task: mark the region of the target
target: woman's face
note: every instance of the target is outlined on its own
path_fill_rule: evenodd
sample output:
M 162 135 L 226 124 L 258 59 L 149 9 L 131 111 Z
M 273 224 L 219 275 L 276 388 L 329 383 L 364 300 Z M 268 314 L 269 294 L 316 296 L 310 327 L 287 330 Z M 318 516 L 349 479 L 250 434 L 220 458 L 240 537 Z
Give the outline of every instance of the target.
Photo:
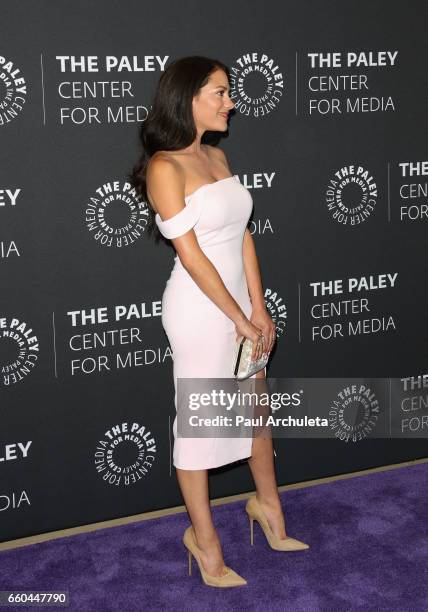
M 213 131 L 226 131 L 228 128 L 228 113 L 235 106 L 229 96 L 229 85 L 226 73 L 222 69 L 218 69 L 210 75 L 208 83 L 200 89 L 198 93 L 193 99 L 193 113 L 196 126 L 202 132 L 206 130 Z

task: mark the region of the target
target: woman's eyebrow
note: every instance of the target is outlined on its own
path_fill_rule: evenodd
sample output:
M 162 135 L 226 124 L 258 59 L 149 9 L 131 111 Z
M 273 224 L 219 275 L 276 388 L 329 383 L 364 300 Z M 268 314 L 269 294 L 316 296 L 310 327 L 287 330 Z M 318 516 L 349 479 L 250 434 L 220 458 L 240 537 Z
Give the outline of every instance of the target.
M 230 87 L 222 86 L 224 85 L 220 85 L 215 88 L 217 88 L 228 89 L 226 90 L 230 91 Z

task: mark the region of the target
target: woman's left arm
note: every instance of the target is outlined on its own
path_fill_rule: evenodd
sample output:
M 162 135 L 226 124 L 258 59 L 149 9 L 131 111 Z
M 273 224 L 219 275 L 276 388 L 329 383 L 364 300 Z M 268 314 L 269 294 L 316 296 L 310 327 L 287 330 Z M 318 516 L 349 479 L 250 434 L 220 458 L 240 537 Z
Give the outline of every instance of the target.
M 252 305 L 252 312 L 250 321 L 262 330 L 265 338 L 265 350 L 270 353 L 276 338 L 276 330 L 275 325 L 268 313 L 266 307 L 263 292 L 260 269 L 253 238 L 247 226 L 245 232 L 243 242 L 243 257 L 244 267 L 249 293 Z

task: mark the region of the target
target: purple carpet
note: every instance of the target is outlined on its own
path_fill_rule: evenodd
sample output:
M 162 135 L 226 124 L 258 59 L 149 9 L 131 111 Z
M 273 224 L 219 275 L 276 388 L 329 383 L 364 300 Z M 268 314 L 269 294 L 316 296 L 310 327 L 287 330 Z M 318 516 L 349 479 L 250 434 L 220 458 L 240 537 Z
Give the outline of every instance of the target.
M 214 521 L 222 541 L 225 562 L 247 579 L 249 585 L 227 589 L 217 589 L 203 585 L 195 559 L 191 578 L 188 575 L 187 551 L 181 541 L 182 533 L 189 523 L 186 513 L 54 540 L 0 553 L 0 590 L 69 590 L 71 603 L 67 610 L 91 611 L 190 610 L 201 611 L 254 610 L 305 612 L 317 611 L 334 612 L 353 610 L 370 611 L 428 611 L 428 514 L 427 510 L 428 464 L 419 464 L 373 474 L 286 492 L 281 495 L 288 534 L 309 544 L 309 549 L 297 552 L 280 552 L 271 550 L 258 524 L 254 523 L 255 547 L 250 547 L 248 518 L 244 510 L 245 500 L 213 508 Z

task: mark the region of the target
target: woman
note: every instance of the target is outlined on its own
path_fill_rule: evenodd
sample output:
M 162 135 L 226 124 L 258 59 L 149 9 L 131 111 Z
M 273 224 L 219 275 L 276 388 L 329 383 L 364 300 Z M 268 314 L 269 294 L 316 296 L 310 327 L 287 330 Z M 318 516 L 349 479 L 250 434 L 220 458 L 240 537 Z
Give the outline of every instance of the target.
M 159 78 L 150 116 L 141 128 L 142 156 L 132 171 L 131 179 L 139 194 L 148 202 L 150 218 L 149 232 L 155 229 L 172 242 L 176 253 L 173 269 L 162 297 L 162 323 L 172 348 L 176 406 L 177 410 L 177 378 L 231 378 L 231 362 L 237 337 L 244 336 L 253 341 L 253 359 L 271 351 L 275 340 L 275 325 L 266 311 L 258 262 L 252 237 L 246 226 L 253 207 L 250 193 L 232 174 L 223 150 L 207 143 L 214 134 L 228 131 L 228 113 L 235 107 L 229 96 L 229 71 L 220 61 L 198 56 L 176 59 Z M 272 547 L 278 550 L 300 550 L 309 546 L 287 536 L 275 477 L 272 438 L 177 438 L 177 416 L 174 423 L 174 462 L 180 487 L 192 525 L 184 532 L 183 541 L 189 552 L 189 575 L 191 571 L 191 557 L 195 556 L 205 584 L 222 587 L 246 584 L 245 580 L 224 563 L 220 541 L 212 520 L 208 489 L 208 469 L 247 458 L 258 493 L 248 501 L 246 508 L 250 520 L 252 544 L 253 520 L 258 521 Z M 265 379 L 265 369 L 252 376 Z

